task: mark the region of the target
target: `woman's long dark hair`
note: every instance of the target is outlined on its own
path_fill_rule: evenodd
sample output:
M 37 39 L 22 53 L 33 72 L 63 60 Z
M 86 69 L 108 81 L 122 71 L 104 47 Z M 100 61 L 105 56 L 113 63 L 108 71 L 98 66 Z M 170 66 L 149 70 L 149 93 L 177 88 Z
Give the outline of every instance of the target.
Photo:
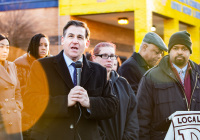
M 44 37 L 48 39 L 49 38 L 45 35 L 41 33 L 40 33 L 38 34 L 37 34 L 32 37 L 28 47 L 27 53 L 28 53 L 32 56 L 37 59 L 39 58 L 39 52 L 40 40 L 43 36 Z
M 6 39 L 8 40 L 9 44 L 10 44 L 9 40 L 8 39 L 5 35 L 1 34 L 0 35 L 0 41 Z

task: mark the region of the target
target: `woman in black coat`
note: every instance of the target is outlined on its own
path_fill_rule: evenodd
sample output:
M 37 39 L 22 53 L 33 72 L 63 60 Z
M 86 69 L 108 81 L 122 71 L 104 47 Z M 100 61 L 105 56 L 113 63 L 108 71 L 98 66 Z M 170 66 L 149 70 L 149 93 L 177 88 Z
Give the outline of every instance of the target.
M 134 92 L 129 84 L 126 79 L 118 75 L 116 71 L 112 70 L 114 65 L 114 61 L 116 61 L 115 48 L 116 48 L 114 44 L 112 43 L 105 42 L 101 42 L 95 46 L 92 56 L 92 61 L 99 63 L 107 69 L 107 79 L 111 81 L 111 85 L 113 94 L 118 97 L 119 101 L 119 106 L 117 114 L 113 117 L 109 119 L 105 120 L 99 121 L 100 130 L 105 140 L 137 140 L 138 138 L 139 127 L 138 123 L 137 112 L 137 105 L 136 98 Z

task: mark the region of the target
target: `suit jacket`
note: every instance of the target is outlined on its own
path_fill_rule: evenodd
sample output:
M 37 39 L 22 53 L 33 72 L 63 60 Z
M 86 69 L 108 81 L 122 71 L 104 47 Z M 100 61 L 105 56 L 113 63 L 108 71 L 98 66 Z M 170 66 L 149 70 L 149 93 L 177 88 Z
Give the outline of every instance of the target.
M 136 95 L 137 93 L 138 85 L 142 77 L 146 71 L 150 68 L 142 57 L 139 53 L 134 52 L 132 56 L 124 62 L 123 63 L 119 68 L 118 73 L 122 76 L 127 79 L 127 80 L 131 86 L 135 93 Z
M 68 94 L 74 86 L 68 69 L 63 56 L 63 50 L 57 56 L 46 58 L 40 59 L 39 61 L 35 61 L 32 66 L 29 79 L 28 78 L 27 86 L 24 98 L 24 110 L 32 117 L 33 125 L 31 135 L 31 139 L 44 140 L 46 139 L 51 140 L 64 140 L 62 139 L 73 140 L 77 139 L 86 140 L 100 140 L 101 138 L 99 133 L 98 128 L 97 120 L 109 118 L 113 116 L 117 112 L 118 101 L 116 97 L 111 93 L 111 89 L 109 83 L 106 79 L 107 75 L 106 69 L 98 64 L 86 60 L 85 56 L 83 54 L 83 65 L 81 77 L 81 86 L 86 89 L 90 100 L 90 114 L 85 108 L 80 105 L 76 105 L 72 107 L 68 107 Z

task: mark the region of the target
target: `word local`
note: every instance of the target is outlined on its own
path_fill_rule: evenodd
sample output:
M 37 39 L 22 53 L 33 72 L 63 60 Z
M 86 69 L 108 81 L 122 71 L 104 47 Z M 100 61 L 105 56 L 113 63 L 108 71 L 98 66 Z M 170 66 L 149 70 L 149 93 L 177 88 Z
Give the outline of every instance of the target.
M 177 118 L 178 120 L 178 124 L 187 123 L 195 123 L 199 122 L 200 124 L 200 116 L 190 116 L 186 117 Z

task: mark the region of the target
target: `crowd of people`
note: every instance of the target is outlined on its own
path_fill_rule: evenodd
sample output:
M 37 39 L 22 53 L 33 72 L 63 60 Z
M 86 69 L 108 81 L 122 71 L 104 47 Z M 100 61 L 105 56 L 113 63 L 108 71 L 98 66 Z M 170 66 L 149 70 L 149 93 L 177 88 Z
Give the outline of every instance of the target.
M 101 42 L 96 45 L 88 57 L 84 55 L 85 50 L 90 44 L 90 31 L 85 22 L 70 19 L 64 27 L 61 42 L 63 49 L 60 53 L 54 56 L 50 55 L 49 47 L 50 43 L 48 37 L 42 33 L 34 35 L 31 39 L 26 53 L 18 58 L 13 62 L 7 61 L 9 53 L 9 39 L 0 33 L 0 67 L 1 71 L 0 78 L 0 140 L 61 140 L 65 139 L 70 140 L 160 140 L 164 139 L 171 122 L 168 117 L 176 111 L 200 111 L 200 66 L 190 59 L 192 52 L 192 43 L 190 35 L 187 31 L 180 31 L 175 33 L 171 36 L 167 47 L 160 36 L 153 32 L 148 32 L 144 37 L 140 47 L 139 52 L 133 52 L 131 57 L 121 64 L 120 59 L 116 54 L 116 45 L 110 42 Z M 164 51 L 168 51 L 168 55 L 164 56 Z

